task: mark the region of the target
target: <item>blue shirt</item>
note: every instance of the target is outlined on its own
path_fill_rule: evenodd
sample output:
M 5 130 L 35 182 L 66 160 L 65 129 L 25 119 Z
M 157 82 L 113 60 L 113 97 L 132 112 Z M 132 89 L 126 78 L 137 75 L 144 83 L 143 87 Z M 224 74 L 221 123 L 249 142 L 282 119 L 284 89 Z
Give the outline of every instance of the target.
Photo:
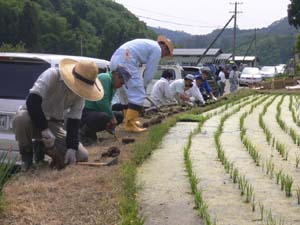
M 203 93 L 205 91 L 209 94 L 210 92 L 211 94 L 212 90 L 207 80 L 204 80 L 200 86 L 199 88 L 201 93 Z

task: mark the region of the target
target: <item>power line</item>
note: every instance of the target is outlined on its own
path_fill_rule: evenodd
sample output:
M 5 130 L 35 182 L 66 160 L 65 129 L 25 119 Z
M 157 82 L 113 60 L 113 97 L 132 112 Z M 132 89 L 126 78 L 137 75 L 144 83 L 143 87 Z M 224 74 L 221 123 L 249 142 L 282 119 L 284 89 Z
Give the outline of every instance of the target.
M 220 26 L 211 26 L 195 25 L 187 24 L 183 23 L 179 23 L 170 21 L 157 19 L 149 17 L 138 15 L 136 15 L 137 17 L 151 20 L 159 22 L 167 23 L 175 25 L 186 26 L 191 27 L 206 28 L 220 28 Z
M 173 22 L 165 20 L 158 19 L 150 17 L 137 15 L 139 17 L 148 19 L 160 22 L 163 22 L 178 25 L 193 27 L 213 28 L 219 28 L 223 27 L 221 25 L 217 26 L 213 25 L 215 26 L 206 25 L 208 26 L 200 26 L 196 25 L 188 24 L 177 22 Z M 187 20 L 187 18 L 183 17 L 176 16 L 163 13 L 155 11 L 142 8 L 134 6 L 127 4 L 123 4 L 124 6 L 140 10 L 146 12 L 152 13 L 154 14 L 163 16 L 173 18 Z M 193 21 L 195 21 L 194 19 Z

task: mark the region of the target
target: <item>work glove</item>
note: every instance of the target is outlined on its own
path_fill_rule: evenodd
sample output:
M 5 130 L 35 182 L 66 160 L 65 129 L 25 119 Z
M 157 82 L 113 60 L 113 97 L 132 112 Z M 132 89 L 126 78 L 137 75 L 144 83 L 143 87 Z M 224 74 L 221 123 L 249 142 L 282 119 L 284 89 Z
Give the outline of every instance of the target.
M 219 100 L 214 96 L 211 98 L 215 101 Z
M 76 163 L 76 150 L 72 149 L 67 149 L 67 151 L 65 155 L 65 164 L 70 165 L 72 165 Z
M 43 141 L 45 147 L 48 148 L 52 148 L 54 145 L 55 141 L 55 137 L 49 128 L 46 129 L 41 132 L 42 137 L 42 141 Z
M 194 102 L 195 101 L 195 97 L 191 96 L 193 97 L 189 97 L 189 101 Z

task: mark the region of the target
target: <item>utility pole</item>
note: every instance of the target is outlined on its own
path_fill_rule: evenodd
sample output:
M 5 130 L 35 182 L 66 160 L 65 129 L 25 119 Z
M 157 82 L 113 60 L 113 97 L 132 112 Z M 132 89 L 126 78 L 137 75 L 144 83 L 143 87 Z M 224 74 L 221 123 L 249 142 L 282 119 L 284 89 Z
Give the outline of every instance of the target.
M 203 57 L 204 57 L 209 50 L 212 46 L 217 40 L 229 24 L 232 20 L 234 17 L 234 15 L 232 15 L 232 16 L 225 25 L 215 38 L 206 49 L 204 52 L 199 58 L 196 63 L 196 65 L 198 65 Z
M 81 57 L 83 54 L 83 42 L 82 35 L 80 35 L 80 47 Z
M 233 2 L 235 3 L 231 3 L 229 4 L 234 4 L 235 6 L 235 7 L 234 11 L 230 11 L 230 13 L 234 13 L 234 29 L 233 44 L 233 52 L 232 57 L 233 61 L 235 61 L 235 57 L 236 43 L 236 36 L 237 20 L 237 13 L 242 13 L 241 11 L 237 11 L 237 5 L 239 4 L 243 4 L 240 2 Z
M 256 41 L 257 37 L 257 29 L 255 28 L 254 43 L 255 58 L 255 63 L 254 61 L 255 65 L 256 67 L 257 65 L 257 47 L 256 43 L 257 43 Z

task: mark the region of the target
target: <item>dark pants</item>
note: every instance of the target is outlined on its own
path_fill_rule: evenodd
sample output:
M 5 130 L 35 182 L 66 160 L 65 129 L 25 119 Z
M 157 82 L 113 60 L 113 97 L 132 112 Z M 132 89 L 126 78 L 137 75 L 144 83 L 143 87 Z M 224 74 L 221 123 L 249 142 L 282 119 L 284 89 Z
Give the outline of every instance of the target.
M 93 133 L 94 133 L 105 130 L 107 126 L 111 119 L 109 117 L 107 113 L 103 112 L 96 111 L 88 109 L 84 109 L 82 114 L 81 123 L 81 128 L 85 126 Z M 118 124 L 122 123 L 124 117 L 122 112 L 119 112 L 113 111 L 113 113 L 117 121 L 117 125 Z

